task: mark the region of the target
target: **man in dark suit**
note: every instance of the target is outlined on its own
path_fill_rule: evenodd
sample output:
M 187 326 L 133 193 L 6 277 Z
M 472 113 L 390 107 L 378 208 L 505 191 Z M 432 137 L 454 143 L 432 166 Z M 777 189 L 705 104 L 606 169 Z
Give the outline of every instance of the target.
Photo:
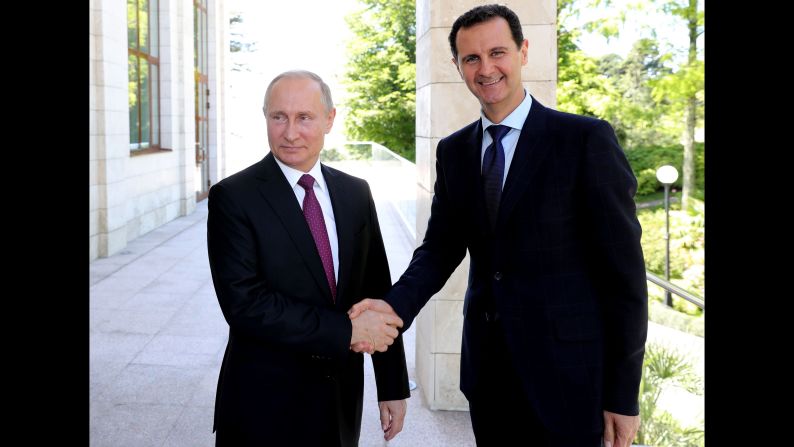
M 207 239 L 210 265 L 217 297 L 230 332 L 217 387 L 214 424 L 217 445 L 236 446 L 292 445 L 297 446 L 357 446 L 359 440 L 363 393 L 363 354 L 349 350 L 352 344 L 365 340 L 379 352 L 372 354 L 384 439 L 392 439 L 402 428 L 409 391 L 402 339 L 397 330 L 403 324 L 397 316 L 371 311 L 351 320 L 345 311 L 365 296 L 382 297 L 392 284 L 373 199 L 367 182 L 320 164 L 319 153 L 336 116 L 329 89 L 315 73 L 294 70 L 277 76 L 267 89 L 264 109 L 271 152 L 261 161 L 217 183 L 210 189 Z
M 434 194 L 426 235 L 405 272 L 383 300 L 365 300 L 354 307 L 352 317 L 361 309 L 395 310 L 408 328 L 422 307 L 442 287 L 469 250 L 470 270 L 464 308 L 460 388 L 468 400 L 477 445 L 594 446 L 629 446 L 639 425 L 638 395 L 647 329 L 647 288 L 640 240 L 641 232 L 633 199 L 637 182 L 609 124 L 601 120 L 563 113 L 545 107 L 526 92 L 521 82 L 521 67 L 527 63 L 528 41 L 523 38 L 520 21 L 508 7 L 487 4 L 468 11 L 455 21 L 449 37 L 454 63 L 466 85 L 481 103 L 481 118 L 438 142 Z

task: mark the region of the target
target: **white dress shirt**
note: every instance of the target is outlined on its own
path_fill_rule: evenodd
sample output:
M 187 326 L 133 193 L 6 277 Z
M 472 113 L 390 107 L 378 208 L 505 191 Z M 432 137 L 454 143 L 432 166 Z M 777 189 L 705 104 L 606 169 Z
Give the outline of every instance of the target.
M 299 179 L 305 174 L 311 175 L 315 180 L 313 189 L 322 210 L 324 220 L 331 248 L 333 260 L 335 278 L 338 284 L 338 272 L 339 268 L 338 251 L 338 240 L 333 210 L 328 189 L 321 170 L 319 159 L 309 172 L 305 173 L 288 166 L 274 156 L 275 160 L 285 176 L 295 195 L 301 209 L 303 209 L 303 202 L 305 195 L 305 190 L 298 183 Z
M 493 138 L 487 130 L 488 126 L 495 124 L 499 124 L 507 126 L 511 128 L 507 134 L 502 139 L 502 145 L 504 149 L 505 161 L 502 183 L 502 188 L 504 186 L 521 131 L 531 108 L 532 99 L 529 93 L 524 88 L 525 97 L 516 109 L 511 112 L 501 123 L 493 123 L 486 117 L 484 112 L 481 109 L 481 115 L 483 134 L 481 152 L 481 167 L 486 148 L 491 144 Z

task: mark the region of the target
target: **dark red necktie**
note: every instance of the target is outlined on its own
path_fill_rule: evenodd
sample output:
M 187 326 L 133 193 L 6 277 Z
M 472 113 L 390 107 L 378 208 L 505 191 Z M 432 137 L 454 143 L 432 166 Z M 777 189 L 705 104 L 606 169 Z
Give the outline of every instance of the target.
M 306 192 L 303 202 L 303 212 L 308 225 L 313 237 L 324 268 L 326 277 L 331 291 L 332 297 L 335 300 L 337 290 L 334 270 L 333 257 L 326 227 L 321 207 L 315 194 L 313 188 L 315 180 L 310 174 L 305 174 L 299 179 L 298 183 Z

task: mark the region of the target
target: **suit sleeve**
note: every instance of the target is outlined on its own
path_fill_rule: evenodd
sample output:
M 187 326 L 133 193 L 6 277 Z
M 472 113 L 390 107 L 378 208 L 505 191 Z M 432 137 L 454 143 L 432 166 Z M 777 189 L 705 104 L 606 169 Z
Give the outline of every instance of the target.
M 209 261 L 213 282 L 222 312 L 232 331 L 277 346 L 293 351 L 336 358 L 347 357 L 351 338 L 352 327 L 346 314 L 301 302 L 269 287 L 268 280 L 258 272 L 258 254 L 255 245 L 255 237 L 249 220 L 232 193 L 220 183 L 210 188 L 208 204 L 207 238 Z
M 405 323 L 402 332 L 408 329 L 417 315 L 430 298 L 441 289 L 465 256 L 466 252 L 466 243 L 461 229 L 462 225 L 454 220 L 451 208 L 444 169 L 443 155 L 447 140 L 443 139 L 438 143 L 436 167 L 437 173 L 428 226 L 422 244 L 414 251 L 412 259 L 406 270 L 385 298 Z
M 648 322 L 647 285 L 641 243 L 641 228 L 636 215 L 636 208 L 633 198 L 637 188 L 637 181 L 610 125 L 601 119 L 587 138 L 584 175 L 586 230 L 599 299 L 602 303 L 603 323 L 605 338 L 604 379 L 604 409 L 618 414 L 635 415 L 639 413 L 638 397 Z
M 399 400 L 410 397 L 407 368 L 402 335 L 400 334 L 386 352 L 377 352 L 371 356 L 375 375 L 378 401 Z M 369 252 L 367 262 L 367 269 L 364 280 L 363 297 L 382 298 L 391 286 L 391 279 L 389 267 L 375 206 L 371 193 L 368 187 L 368 204 L 370 212 Z

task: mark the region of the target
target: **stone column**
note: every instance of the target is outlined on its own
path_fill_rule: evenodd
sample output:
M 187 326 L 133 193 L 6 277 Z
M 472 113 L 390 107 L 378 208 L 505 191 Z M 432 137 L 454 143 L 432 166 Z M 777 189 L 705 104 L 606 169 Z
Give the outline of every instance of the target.
M 417 109 L 416 120 L 417 214 L 417 245 L 421 243 L 427 227 L 435 179 L 435 151 L 439 140 L 479 118 L 479 102 L 469 91 L 453 65 L 448 39 L 452 24 L 459 15 L 484 2 L 473 0 L 417 0 L 416 9 L 417 18 L 416 99 Z M 467 400 L 459 390 L 459 381 L 463 300 L 467 284 L 469 260 L 467 256 L 442 289 L 428 303 L 419 315 L 416 322 L 416 378 L 423 397 L 430 408 L 436 410 L 468 410 Z M 552 0 L 513 0 L 500 2 L 515 11 L 521 21 L 524 35 L 529 41 L 528 63 L 522 71 L 522 81 L 530 93 L 546 106 L 555 107 L 557 54 L 556 41 L 556 2 Z
M 90 201 L 89 249 L 89 260 L 112 255 L 127 245 L 126 215 L 127 185 L 125 181 L 125 174 L 129 157 L 129 115 L 127 91 L 128 76 L 127 63 L 126 4 L 113 0 L 92 0 L 90 4 L 90 27 L 89 124 L 89 195 Z

